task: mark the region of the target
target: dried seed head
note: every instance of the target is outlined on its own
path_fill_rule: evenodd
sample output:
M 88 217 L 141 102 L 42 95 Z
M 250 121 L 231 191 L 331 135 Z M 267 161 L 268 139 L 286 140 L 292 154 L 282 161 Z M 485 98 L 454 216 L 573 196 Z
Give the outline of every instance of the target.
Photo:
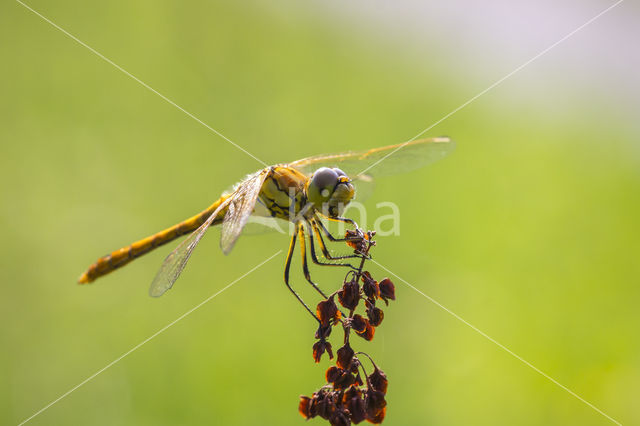
M 376 367 L 373 373 L 369 375 L 368 380 L 374 390 L 381 392 L 385 395 L 387 391 L 388 381 L 385 373 Z
M 366 419 L 366 413 L 365 408 L 364 401 L 362 397 L 362 391 L 355 386 L 351 385 L 345 392 L 343 396 L 343 404 L 350 413 L 350 418 L 353 423 L 357 424 L 361 422 Z
M 367 324 L 367 320 L 363 318 L 360 314 L 355 314 L 352 318 L 350 322 L 351 328 L 358 333 L 362 333 L 366 330 Z
M 372 326 L 376 327 L 380 325 L 384 317 L 384 313 L 381 309 L 376 307 L 367 300 L 367 309 L 366 311 L 369 322 Z
M 327 420 L 329 420 L 333 415 L 336 409 L 336 405 L 330 392 L 320 391 L 316 394 L 314 394 L 314 400 L 315 400 L 313 404 L 316 411 L 319 416 Z
M 385 417 L 386 413 L 386 406 L 380 410 L 376 416 L 372 417 L 367 417 L 367 421 L 374 424 L 378 424 L 382 423 Z
M 330 420 L 330 424 L 333 426 L 350 426 L 351 424 L 349 418 L 349 414 L 343 406 L 339 406 L 333 416 Z
M 328 383 L 334 383 L 342 374 L 342 370 L 336 366 L 332 366 L 327 369 L 327 370 L 325 374 L 325 377 Z
M 319 364 L 321 357 L 325 351 L 329 354 L 330 359 L 333 359 L 333 354 L 331 344 L 325 340 L 322 339 L 313 344 L 313 357 L 315 362 Z
M 345 234 L 346 244 L 353 248 L 356 253 L 362 253 L 366 251 L 367 247 L 367 240 L 369 239 L 369 235 L 365 234 L 360 231 L 356 230 L 347 230 Z
M 332 327 L 330 324 L 325 326 L 321 325 L 320 324 L 315 334 L 315 338 L 318 339 L 326 339 L 331 333 Z
M 384 410 L 386 406 L 386 401 L 383 393 L 372 389 L 368 389 L 365 395 L 365 408 L 367 419 L 373 423 L 381 423 L 384 418 Z
M 393 283 L 389 278 L 384 278 L 379 284 L 380 296 L 385 302 L 388 306 L 388 300 L 395 300 L 395 287 Z
M 344 283 L 342 289 L 338 293 L 338 299 L 341 305 L 350 310 L 355 310 L 358 305 L 360 298 L 360 289 L 357 281 L 351 280 Z
M 378 283 L 373 279 L 368 271 L 362 272 L 361 278 L 363 282 L 363 291 L 369 300 L 373 302 L 376 299 L 380 297 L 380 291 Z
M 349 370 L 350 368 L 354 353 L 353 349 L 347 343 L 337 351 L 337 356 L 336 365 L 342 369 Z
M 356 333 L 359 335 L 365 339 L 365 340 L 370 341 L 373 339 L 375 332 L 375 327 L 372 326 L 367 319 L 365 319 L 366 325 L 365 330 L 361 333 Z
M 333 322 L 335 323 L 340 317 L 340 312 L 337 307 L 334 300 L 333 295 L 327 299 L 318 303 L 316 311 L 318 317 L 320 321 L 323 326 L 328 326 Z
M 334 389 L 338 389 L 339 390 L 348 388 L 350 386 L 355 383 L 355 376 L 351 373 L 347 371 L 342 370 L 342 374 L 334 381 L 333 386 L 334 384 Z
M 300 400 L 298 409 L 300 414 L 306 419 L 312 418 L 311 411 L 311 398 L 310 398 L 306 396 L 300 396 Z
M 362 393 L 362 392 L 357 386 L 353 385 L 352 385 L 344 392 L 343 397 L 343 403 L 346 403 L 346 401 L 352 398 L 361 397 Z
M 373 339 L 375 332 L 375 327 L 371 324 L 370 324 L 369 320 L 364 318 L 357 313 L 352 319 L 351 324 L 352 329 L 360 336 L 369 341 Z
M 340 321 L 341 313 L 334 299 L 337 293 L 339 304 L 348 310 L 348 317 L 342 320 L 345 344 L 338 349 L 336 363 L 325 371 L 325 377 L 328 383 L 310 397 L 300 396 L 298 410 L 305 419 L 319 416 L 336 426 L 347 426 L 360 423 L 365 420 L 374 423 L 380 423 L 385 419 L 387 403 L 385 399 L 388 383 L 386 376 L 373 362 L 374 372 L 366 378 L 367 388 L 361 389 L 365 384 L 361 375 L 360 361 L 349 344 L 349 334 L 351 330 L 366 340 L 371 340 L 375 333 L 375 327 L 380 325 L 384 317 L 384 312 L 375 305 L 376 299 L 382 298 L 385 302 L 395 299 L 395 289 L 393 283 L 386 277 L 380 284 L 367 272 L 361 268 L 356 271 L 349 271 L 341 289 L 317 305 L 316 312 L 320 324 L 315 334 L 317 340 L 313 346 L 313 355 L 315 362 L 319 362 L 324 352 L 329 352 L 329 358 L 333 358 L 332 346 L 327 340 L 334 326 Z M 356 230 L 346 232 L 347 242 L 362 259 L 361 266 L 369 257 L 369 251 L 375 244 L 372 238 L 375 233 Z M 366 317 L 354 313 L 361 299 L 365 300 Z M 363 283 L 360 287 L 360 278 Z
M 359 372 L 356 371 L 356 378 L 354 384 L 357 386 L 362 386 L 364 383 L 361 377 Z M 357 369 L 357 366 L 356 367 Z

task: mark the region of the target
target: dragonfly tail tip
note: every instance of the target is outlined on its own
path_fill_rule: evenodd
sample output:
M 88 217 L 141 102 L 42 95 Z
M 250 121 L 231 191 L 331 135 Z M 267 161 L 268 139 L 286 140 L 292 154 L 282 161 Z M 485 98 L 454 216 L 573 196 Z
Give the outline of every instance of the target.
M 89 277 L 87 273 L 85 272 L 80 276 L 78 280 L 78 284 L 87 284 L 91 282 L 92 281 Z

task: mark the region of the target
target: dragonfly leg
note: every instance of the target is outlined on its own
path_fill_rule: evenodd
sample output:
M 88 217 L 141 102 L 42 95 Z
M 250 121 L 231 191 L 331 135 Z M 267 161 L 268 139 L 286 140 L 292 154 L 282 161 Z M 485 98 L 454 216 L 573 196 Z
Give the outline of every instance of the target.
M 326 299 L 328 297 L 324 293 L 312 280 L 310 276 L 307 259 L 306 252 L 306 241 L 304 228 L 304 224 L 300 223 L 298 227 L 298 234 L 300 239 L 301 257 L 302 255 L 303 271 L 304 275 L 307 281 Z
M 357 270 L 354 266 L 348 263 L 328 263 L 320 262 L 317 258 L 313 236 L 316 236 L 323 255 L 328 260 L 340 260 L 354 258 L 359 258 L 360 256 L 356 254 L 341 256 L 334 256 L 330 253 L 318 228 L 318 225 L 314 222 L 308 222 L 310 228 L 309 233 L 309 239 L 312 261 L 317 264 L 331 266 L 347 266 Z
M 334 221 L 347 223 L 353 226 L 354 226 L 357 230 L 358 226 L 354 220 L 348 218 L 340 217 L 339 216 L 333 217 L 327 216 L 327 219 Z
M 329 220 L 346 223 L 350 224 L 355 227 L 355 234 L 359 235 L 352 238 L 344 237 L 346 238 L 335 238 L 330 232 L 321 220 L 316 216 L 314 222 L 318 224 L 320 228 L 327 237 L 333 242 L 342 242 L 357 241 L 361 239 L 363 235 L 363 231 L 359 228 L 356 222 L 351 219 L 347 218 L 339 217 L 327 217 L 328 221 Z M 355 254 L 350 257 L 363 257 L 359 254 Z M 319 231 L 317 235 L 321 238 Z M 368 255 L 367 258 L 371 258 Z
M 320 219 L 316 217 L 314 221 L 328 238 L 333 242 L 346 242 L 351 240 L 348 238 L 337 238 L 333 236 L 324 224 Z M 356 222 L 351 219 L 339 217 L 332 218 L 327 216 L 328 221 L 329 220 L 347 223 L 353 225 L 356 229 L 356 231 L 361 232 Z M 350 257 L 360 257 L 359 255 L 347 256 Z M 319 232 L 317 234 L 320 239 L 322 238 Z M 316 229 L 317 232 L 317 226 Z
M 332 235 L 321 220 L 316 221 L 323 232 L 329 239 L 330 241 L 335 242 L 344 242 L 348 240 L 345 238 L 337 238 Z
M 316 315 L 293 289 L 289 283 L 289 275 L 291 262 L 296 242 L 297 232 L 294 232 L 291 240 L 290 245 L 287 256 L 284 273 L 284 280 L 286 285 L 291 292 L 305 308 L 312 316 L 316 321 L 321 322 Z M 305 240 L 302 240 L 303 245 Z

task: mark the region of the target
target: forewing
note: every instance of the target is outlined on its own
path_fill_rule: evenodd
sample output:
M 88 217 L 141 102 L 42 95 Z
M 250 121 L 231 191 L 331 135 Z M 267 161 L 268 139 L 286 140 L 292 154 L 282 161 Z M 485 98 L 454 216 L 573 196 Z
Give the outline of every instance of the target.
M 229 204 L 230 200 L 228 199 L 217 208 L 201 226 L 192 233 L 175 249 L 166 257 L 160 269 L 156 275 L 149 289 L 149 294 L 154 297 L 159 297 L 172 287 L 186 265 L 190 257 L 192 252 L 218 214 Z
M 229 207 L 222 224 L 222 229 L 220 245 L 223 252 L 227 254 L 231 251 L 254 209 L 255 205 L 263 184 L 268 174 L 269 170 L 265 169 L 251 176 L 239 185 L 230 197 Z
M 353 180 L 366 182 L 372 181 L 375 177 L 405 172 L 425 166 L 445 156 L 454 149 L 455 143 L 447 137 L 438 137 L 418 140 L 362 151 L 355 151 L 310 157 L 293 162 L 288 165 L 309 175 L 321 167 L 337 167 L 341 169 Z

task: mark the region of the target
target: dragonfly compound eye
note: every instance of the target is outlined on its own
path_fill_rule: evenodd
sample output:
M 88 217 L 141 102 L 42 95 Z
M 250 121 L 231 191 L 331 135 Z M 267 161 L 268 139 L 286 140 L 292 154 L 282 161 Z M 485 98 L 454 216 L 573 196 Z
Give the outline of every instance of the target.
M 321 208 L 322 204 L 329 200 L 338 182 L 339 177 L 335 170 L 323 166 L 314 173 L 309 182 L 307 190 L 307 195 L 310 202 L 314 204 L 317 208 Z
M 347 176 L 345 172 L 338 168 L 333 168 L 333 169 L 338 175 L 339 176 Z
M 338 216 L 354 195 L 354 189 L 349 179 L 342 170 L 335 168 L 333 169 L 324 167 L 317 170 L 310 179 L 307 188 L 307 192 L 308 200 L 319 210 L 330 216 Z

